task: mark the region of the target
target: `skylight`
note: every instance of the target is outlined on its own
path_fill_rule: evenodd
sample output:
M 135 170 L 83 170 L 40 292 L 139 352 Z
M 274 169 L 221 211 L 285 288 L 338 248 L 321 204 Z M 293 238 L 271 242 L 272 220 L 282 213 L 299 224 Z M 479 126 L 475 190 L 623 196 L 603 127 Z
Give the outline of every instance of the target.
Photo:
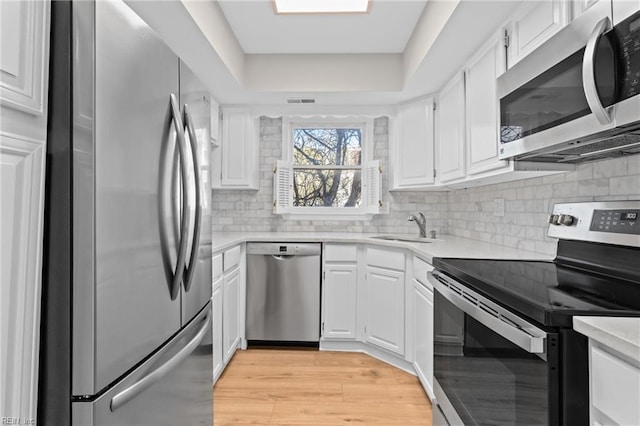
M 274 8 L 276 13 L 281 14 L 292 14 L 335 13 L 367 13 L 369 8 L 369 0 L 274 0 Z

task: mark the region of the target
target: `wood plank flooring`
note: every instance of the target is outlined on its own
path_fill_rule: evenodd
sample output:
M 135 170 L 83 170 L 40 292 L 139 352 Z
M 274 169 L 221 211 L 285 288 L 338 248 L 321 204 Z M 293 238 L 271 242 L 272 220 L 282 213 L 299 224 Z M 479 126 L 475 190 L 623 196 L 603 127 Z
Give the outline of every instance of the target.
M 233 425 L 342 425 L 347 424 L 376 425 L 422 425 L 431 426 L 431 404 L 417 378 L 367 355 L 354 353 L 274 349 L 252 349 L 237 352 L 214 388 L 214 426 Z

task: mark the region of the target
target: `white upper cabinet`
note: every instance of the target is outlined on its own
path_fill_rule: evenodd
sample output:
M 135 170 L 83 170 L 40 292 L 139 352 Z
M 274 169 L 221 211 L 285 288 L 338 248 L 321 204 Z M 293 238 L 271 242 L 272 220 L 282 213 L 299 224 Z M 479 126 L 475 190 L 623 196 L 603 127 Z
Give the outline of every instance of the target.
M 575 19 L 594 5 L 600 2 L 610 2 L 610 0 L 573 0 L 571 3 L 571 20 Z
M 510 68 L 533 51 L 565 26 L 569 22 L 571 2 L 564 0 L 541 0 L 539 1 L 524 2 L 523 6 L 514 16 L 507 28 L 509 40 L 507 52 L 507 63 Z
M 499 39 L 496 37 L 473 58 L 465 71 L 465 78 L 466 88 L 465 92 L 466 122 L 467 174 L 471 175 L 508 166 L 508 162 L 498 160 L 499 120 L 499 103 L 497 98 L 496 83 L 496 77 L 504 71 L 505 65 L 503 50 Z
M 212 96 L 209 97 L 210 105 L 210 118 L 211 122 L 210 127 L 210 137 L 212 142 L 215 146 L 219 146 L 220 136 L 220 109 L 219 105 Z
M 391 152 L 393 168 L 391 190 L 400 190 L 423 189 L 434 185 L 434 103 L 432 98 L 426 99 L 398 106 L 397 115 L 394 125 L 394 136 L 392 140 Z
M 213 174 L 212 185 L 214 189 L 249 189 L 254 190 L 258 189 L 259 149 L 259 126 L 258 119 L 252 117 L 248 108 L 236 107 L 222 107 L 222 124 L 221 139 L 218 146 L 213 153 Z
M 466 173 L 465 168 L 465 95 L 464 73 L 458 73 L 440 92 L 436 113 L 438 118 L 437 125 L 437 153 L 438 163 L 436 167 L 438 180 L 444 183 L 464 178 Z

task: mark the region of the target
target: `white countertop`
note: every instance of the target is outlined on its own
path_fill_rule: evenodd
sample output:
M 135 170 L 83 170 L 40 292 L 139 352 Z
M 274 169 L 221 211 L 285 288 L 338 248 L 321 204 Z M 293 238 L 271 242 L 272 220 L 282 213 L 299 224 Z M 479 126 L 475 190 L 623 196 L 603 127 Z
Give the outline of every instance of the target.
M 573 318 L 573 326 L 575 330 L 588 337 L 600 343 L 613 349 L 622 354 L 640 362 L 640 318 L 614 317 L 603 317 L 577 316 Z
M 213 232 L 213 251 L 217 252 L 242 242 L 334 242 L 375 244 L 382 246 L 409 249 L 431 264 L 433 257 L 447 257 L 531 260 L 550 260 L 550 256 L 541 254 L 451 235 L 442 235 L 428 243 L 419 243 L 392 241 L 376 239 L 371 238 L 379 234 L 353 233 L 326 233 L 304 232 Z

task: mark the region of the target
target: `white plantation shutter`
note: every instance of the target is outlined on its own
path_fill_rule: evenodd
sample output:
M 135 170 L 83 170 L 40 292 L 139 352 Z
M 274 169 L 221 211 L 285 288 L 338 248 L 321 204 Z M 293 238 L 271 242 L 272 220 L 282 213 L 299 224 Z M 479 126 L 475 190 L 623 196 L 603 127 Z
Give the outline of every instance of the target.
M 292 195 L 293 173 L 291 164 L 289 162 L 278 160 L 275 167 L 274 172 L 273 194 L 274 200 L 273 204 L 274 208 L 274 213 L 279 214 L 286 213 L 290 209 L 292 202 Z
M 363 192 L 364 206 L 368 214 L 369 213 L 380 213 L 382 208 L 381 194 L 382 196 L 381 185 L 382 181 L 381 176 L 382 172 L 379 160 L 367 162 L 364 172 L 365 176 L 363 187 Z

